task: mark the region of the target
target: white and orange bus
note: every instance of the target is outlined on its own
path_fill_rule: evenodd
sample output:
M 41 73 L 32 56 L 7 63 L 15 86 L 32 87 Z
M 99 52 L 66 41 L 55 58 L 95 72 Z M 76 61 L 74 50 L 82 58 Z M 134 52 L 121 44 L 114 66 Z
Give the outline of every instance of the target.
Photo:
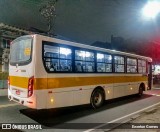
M 78 43 L 68 41 L 49 37 L 35 34 L 36 35 L 29 35 L 20 37 L 13 41 L 11 45 L 10 54 L 9 77 L 8 98 L 31 108 L 38 109 L 43 109 L 54 108 L 87 104 L 91 104 L 95 109 L 101 106 L 105 100 L 116 98 L 129 95 L 136 94 L 142 95 L 144 90 L 151 89 L 151 64 L 152 60 L 151 58 L 128 53 L 95 47 Z

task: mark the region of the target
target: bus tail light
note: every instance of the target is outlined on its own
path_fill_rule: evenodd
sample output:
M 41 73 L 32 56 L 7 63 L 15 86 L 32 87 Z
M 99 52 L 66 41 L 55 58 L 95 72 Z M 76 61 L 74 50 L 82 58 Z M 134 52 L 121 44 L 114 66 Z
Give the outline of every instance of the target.
M 28 97 L 31 97 L 33 93 L 33 89 L 34 81 L 34 77 L 30 77 L 32 78 L 29 78 L 28 85 Z
M 8 75 L 8 81 L 7 79 L 8 83 L 8 87 L 10 90 L 10 77 Z

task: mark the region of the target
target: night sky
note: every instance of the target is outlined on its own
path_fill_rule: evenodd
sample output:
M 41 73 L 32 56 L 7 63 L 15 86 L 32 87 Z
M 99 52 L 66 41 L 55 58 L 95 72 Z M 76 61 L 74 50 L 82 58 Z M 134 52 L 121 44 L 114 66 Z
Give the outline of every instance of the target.
M 65 37 L 78 42 L 90 44 L 94 43 L 95 41 L 110 42 L 111 38 L 111 35 L 119 37 L 123 37 L 125 39 L 146 39 L 150 41 L 154 40 L 158 41 L 159 35 L 160 21 L 159 17 L 153 20 L 148 20 L 144 19 L 141 13 L 142 8 L 146 4 L 147 0 L 59 0 L 56 5 L 56 12 L 57 16 L 54 25 L 53 29 L 54 33 Z M 34 27 L 43 30 L 47 30 L 47 23 L 43 16 L 40 14 L 39 9 L 45 4 L 44 0 L 0 0 L 0 22 L 11 25 L 27 29 Z

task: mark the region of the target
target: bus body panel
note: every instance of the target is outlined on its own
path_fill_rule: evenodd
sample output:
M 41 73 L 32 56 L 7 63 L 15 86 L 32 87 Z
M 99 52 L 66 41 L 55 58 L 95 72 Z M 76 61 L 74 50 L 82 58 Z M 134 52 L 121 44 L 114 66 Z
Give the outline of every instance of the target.
M 10 87 L 11 93 L 18 96 L 23 98 L 27 98 L 28 96 L 28 84 L 29 78 L 33 76 L 33 66 L 31 62 L 29 65 L 25 66 L 18 66 L 16 69 L 16 66 L 10 66 L 9 72 L 10 74 L 9 73 L 10 79 L 9 77 L 10 81 Z
M 141 83 L 145 83 L 145 89 L 147 89 L 147 76 L 143 76 L 142 74 L 118 73 L 48 73 L 45 68 L 43 63 L 42 52 L 42 41 L 46 41 L 66 44 L 67 45 L 78 46 L 78 43 L 70 42 L 39 35 L 34 35 L 33 47 L 32 54 L 32 61 L 28 65 L 22 66 L 18 66 L 18 68 L 10 65 L 10 86 L 8 90 L 9 96 L 10 99 L 16 101 L 17 98 L 19 103 L 23 102 L 23 104 L 31 108 L 40 109 L 56 108 L 61 107 L 72 106 L 86 104 L 90 103 L 90 98 L 94 89 L 100 87 L 104 89 L 105 93 L 105 100 L 116 98 L 128 95 L 135 94 L 139 93 L 139 87 Z M 33 95 L 30 97 L 28 97 L 28 81 L 30 77 L 34 77 L 34 86 Z M 16 94 L 16 90 L 22 91 L 20 95 Z M 109 54 L 115 51 L 107 50 Z M 99 48 L 99 51 L 106 51 L 103 49 Z M 90 48 L 96 50 L 95 46 Z M 79 47 L 83 47 L 81 44 Z M 85 45 L 84 48 L 88 48 Z M 135 57 L 139 57 L 136 54 Z M 128 55 L 130 54 L 125 54 Z M 23 79 L 23 84 L 22 82 Z
M 32 108 L 36 108 L 36 94 L 34 90 L 33 89 L 33 94 L 29 97 L 28 98 L 28 93 L 29 79 L 34 77 L 35 70 L 34 67 L 35 69 L 34 63 L 35 65 L 35 61 L 34 40 L 35 40 L 34 38 L 31 45 L 31 49 L 26 49 L 29 47 L 25 47 L 22 52 L 16 51 L 22 54 L 25 54 L 25 52 L 31 56 L 31 61 L 29 63 L 25 64 L 21 64 L 18 62 L 15 64 L 9 65 L 9 81 L 10 85 L 8 87 L 8 98 L 24 105 Z M 28 38 L 29 37 L 27 35 L 24 39 Z M 30 39 L 32 36 L 29 36 Z M 21 41 L 21 38 L 20 40 L 17 41 Z M 26 44 L 24 43 L 23 43 L 24 45 Z M 13 42 L 12 45 L 14 44 Z M 22 39 L 23 40 L 23 36 Z M 28 51 L 29 53 L 27 53 Z M 24 63 L 26 63 L 25 61 Z
M 42 57 L 41 58 L 42 54 L 42 42 L 41 38 L 37 35 L 35 35 L 35 41 L 34 45 L 36 46 L 34 46 L 35 50 L 34 48 L 35 54 L 35 61 L 34 65 L 35 69 L 34 78 L 35 82 L 34 80 L 34 90 L 36 91 L 35 93 L 37 105 L 37 109 L 43 109 L 47 108 L 47 103 L 46 105 L 48 96 L 47 93 L 47 74 L 43 66 Z
M 100 86 L 104 88 L 106 96 L 106 100 L 108 99 L 117 98 L 123 96 L 134 94 L 138 93 L 139 87 L 139 86 L 142 82 L 145 83 L 145 81 L 143 81 L 143 77 L 138 78 L 142 81 L 135 82 L 119 83 L 112 85 L 114 84 L 105 84 L 93 85 L 75 86 L 72 82 L 72 87 L 65 87 L 61 88 L 61 87 L 54 88 L 55 85 L 50 85 L 55 83 L 51 82 L 53 81 L 48 81 L 48 89 L 45 90 L 47 91 L 47 100 L 48 100 L 47 104 L 48 104 L 47 108 L 52 108 L 69 106 L 76 105 L 86 104 L 90 103 L 90 98 L 93 91 L 96 87 Z M 53 74 L 49 74 L 49 76 L 48 80 L 50 80 L 52 75 Z M 122 78 L 125 76 L 123 75 L 118 75 Z M 53 77 L 52 80 L 56 80 L 56 77 Z M 133 75 L 131 76 L 130 74 L 131 78 Z M 68 78 L 70 77 L 65 77 Z M 46 92 L 42 92 L 45 93 L 46 93 Z M 56 86 L 58 86 L 57 84 Z M 128 76 L 129 78 L 129 75 Z M 92 76 L 91 77 L 92 79 Z M 146 82 L 147 84 L 147 81 Z M 52 84 L 49 84 L 50 83 Z M 124 87 L 125 86 L 127 87 Z M 125 92 L 122 92 L 123 91 Z

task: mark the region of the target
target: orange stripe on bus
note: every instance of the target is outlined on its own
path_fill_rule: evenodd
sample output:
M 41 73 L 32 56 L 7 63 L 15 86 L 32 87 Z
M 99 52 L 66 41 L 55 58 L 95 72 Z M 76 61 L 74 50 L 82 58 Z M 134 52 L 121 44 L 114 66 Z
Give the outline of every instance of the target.
M 136 82 L 142 81 L 147 81 L 147 77 L 145 76 L 100 76 L 98 77 L 73 77 L 55 78 L 35 78 L 34 81 L 34 89 L 38 90 L 45 89 L 59 88 L 68 87 L 84 86 L 93 85 L 106 84 L 119 83 Z M 11 76 L 10 79 L 10 84 L 14 86 L 24 88 L 28 88 L 28 79 L 30 78 L 20 77 Z
M 25 77 L 12 76 L 8 77 L 10 78 L 10 85 L 12 85 L 18 87 L 24 88 L 28 88 L 28 82 L 29 78 Z

